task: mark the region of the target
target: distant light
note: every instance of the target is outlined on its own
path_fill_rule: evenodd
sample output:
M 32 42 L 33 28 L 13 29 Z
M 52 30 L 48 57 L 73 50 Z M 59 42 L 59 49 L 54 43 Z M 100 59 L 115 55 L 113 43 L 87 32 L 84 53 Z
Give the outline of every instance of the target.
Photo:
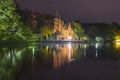
M 68 48 L 69 50 L 68 55 L 69 61 L 72 61 L 74 59 L 71 59 L 71 49 L 72 47 L 71 43 L 68 43 Z
M 96 55 L 95 55 L 97 59 L 98 55 L 98 51 L 96 49 Z
M 87 45 L 85 43 L 84 45 L 84 49 L 86 49 Z
M 88 45 L 84 44 L 84 57 L 86 57 L 86 50 L 87 46 Z
M 68 45 L 69 50 L 70 50 L 72 46 L 70 42 Z
M 118 41 L 117 39 L 117 44 L 119 44 L 120 46 L 120 38 Z
M 96 41 L 99 41 L 97 42 L 104 40 L 100 37 L 96 37 Z
M 32 58 L 34 61 L 35 55 L 34 57 L 35 49 L 36 48 L 32 48 Z
M 120 49 L 120 39 L 118 39 L 114 41 L 115 45 L 116 50 L 117 49 Z
M 98 48 L 99 43 L 96 43 L 95 46 L 97 50 Z
M 69 35 L 68 40 L 72 40 L 72 36 L 70 36 Z

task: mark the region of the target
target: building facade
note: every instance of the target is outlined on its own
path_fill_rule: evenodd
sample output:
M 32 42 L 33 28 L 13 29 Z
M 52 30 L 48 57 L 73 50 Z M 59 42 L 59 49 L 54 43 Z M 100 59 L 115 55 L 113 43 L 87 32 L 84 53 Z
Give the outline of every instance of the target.
M 55 19 L 54 17 L 54 31 L 53 29 L 54 39 L 57 40 L 65 40 L 65 41 L 69 40 L 73 40 L 73 30 L 70 22 L 69 24 L 68 22 L 67 26 L 62 19 L 56 17 Z

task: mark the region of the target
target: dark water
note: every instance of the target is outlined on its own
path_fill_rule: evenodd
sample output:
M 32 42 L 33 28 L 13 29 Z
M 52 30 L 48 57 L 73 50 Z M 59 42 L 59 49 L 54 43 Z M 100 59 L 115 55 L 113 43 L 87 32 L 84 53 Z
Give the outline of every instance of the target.
M 51 43 L 53 44 L 44 44 L 34 45 L 36 44 L 26 46 L 20 45 L 12 45 L 6 46 L 1 45 L 0 48 L 0 80 L 120 80 L 120 44 L 106 43 L 91 43 L 87 44 L 83 43 L 79 44 L 68 43 L 64 44 L 55 44 Z

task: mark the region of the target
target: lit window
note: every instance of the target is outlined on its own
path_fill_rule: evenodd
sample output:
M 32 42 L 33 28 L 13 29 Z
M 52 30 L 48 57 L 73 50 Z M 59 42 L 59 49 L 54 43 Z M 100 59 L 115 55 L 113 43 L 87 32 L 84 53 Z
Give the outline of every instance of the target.
M 69 35 L 68 40 L 71 40 L 72 38 L 72 36 L 70 36 Z

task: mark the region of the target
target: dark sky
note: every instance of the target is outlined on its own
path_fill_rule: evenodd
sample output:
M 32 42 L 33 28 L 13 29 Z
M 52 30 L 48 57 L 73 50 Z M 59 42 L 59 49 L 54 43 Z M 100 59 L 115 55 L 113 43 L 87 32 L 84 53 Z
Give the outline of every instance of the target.
M 52 14 L 50 15 L 55 15 L 58 8 L 59 14 L 60 16 L 68 22 L 69 21 L 78 20 L 82 22 L 102 22 L 109 23 L 116 22 L 120 24 L 120 0 L 16 0 L 19 4 L 21 9 L 28 9 L 32 11 L 43 13 Z

